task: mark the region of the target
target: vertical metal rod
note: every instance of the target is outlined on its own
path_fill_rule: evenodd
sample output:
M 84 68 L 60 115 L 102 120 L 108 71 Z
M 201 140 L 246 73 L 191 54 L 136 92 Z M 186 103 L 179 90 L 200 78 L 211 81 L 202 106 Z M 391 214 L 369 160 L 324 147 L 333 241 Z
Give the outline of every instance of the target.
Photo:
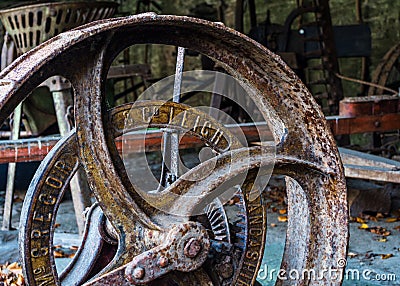
M 181 94 L 182 80 L 184 66 L 185 48 L 179 47 L 178 48 L 177 59 L 176 66 L 174 82 L 173 97 L 173 102 L 179 103 L 180 101 Z
M 14 193 L 14 188 L 16 168 L 16 163 L 9 163 L 8 166 L 7 180 L 5 200 L 4 206 L 3 219 L 2 230 L 11 230 L 12 216 L 13 199 Z M 13 117 L 13 121 L 10 140 L 16 140 L 19 138 L 19 134 L 22 114 L 22 103 L 20 103 L 14 111 Z
M 166 187 L 174 182 L 177 178 L 179 174 L 179 132 L 165 127 L 163 135 L 163 160 L 161 174 L 160 183 L 158 191 L 162 190 L 162 186 Z M 173 93 L 173 102 L 179 103 L 181 98 L 181 90 L 183 73 L 184 63 L 185 49 L 181 47 L 178 47 L 176 66 L 174 82 Z
M 182 80 L 184 65 L 185 49 L 179 46 L 178 48 L 176 67 L 174 83 L 173 96 L 173 102 L 180 103 L 181 94 Z M 177 178 L 179 171 L 179 132 L 171 132 L 171 162 L 170 166 L 171 170 L 170 171 L 173 176 Z

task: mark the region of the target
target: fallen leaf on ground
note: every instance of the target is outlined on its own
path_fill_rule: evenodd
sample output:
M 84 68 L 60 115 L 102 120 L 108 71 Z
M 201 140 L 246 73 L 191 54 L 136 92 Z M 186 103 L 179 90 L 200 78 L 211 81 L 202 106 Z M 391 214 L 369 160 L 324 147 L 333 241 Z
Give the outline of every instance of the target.
M 21 286 L 25 285 L 24 283 L 24 279 L 22 275 L 22 269 L 20 265 L 16 262 L 10 264 L 0 265 L 0 285 L 9 286 Z
M 357 253 L 349 252 L 347 256 L 350 258 L 354 258 L 355 257 L 359 255 Z
M 288 221 L 288 217 L 286 216 L 278 216 L 278 221 L 281 222 L 287 222 Z
M 12 263 L 6 267 L 9 269 L 12 270 L 17 269 L 21 269 L 21 266 L 16 262 Z
M 387 236 L 391 235 L 391 232 L 389 231 L 385 228 L 378 226 L 377 227 L 373 227 L 368 229 L 371 233 L 377 234 L 383 236 Z
M 389 223 L 397 222 L 398 220 L 398 218 L 387 218 L 385 221 Z
M 285 209 L 281 209 L 280 208 L 279 213 L 283 215 L 287 213 L 287 210 Z
M 374 227 L 370 227 L 366 224 L 362 224 L 357 228 L 365 230 L 378 235 L 381 236 L 387 236 L 391 235 L 391 232 L 387 230 L 387 229 L 380 226 Z
M 369 220 L 374 222 L 378 222 L 378 219 L 375 217 L 370 217 Z
M 385 215 L 381 213 L 377 213 L 376 218 L 384 218 L 385 216 Z
M 393 257 L 393 254 L 381 254 L 381 258 L 383 259 L 387 259 Z
M 363 224 L 367 222 L 363 219 L 359 217 L 355 217 L 357 218 L 355 219 L 357 223 L 360 223 Z
M 55 258 L 64 258 L 65 256 L 64 252 L 62 251 L 54 251 L 53 253 Z
M 272 227 L 276 227 L 278 225 L 274 223 L 271 223 L 270 226 Z

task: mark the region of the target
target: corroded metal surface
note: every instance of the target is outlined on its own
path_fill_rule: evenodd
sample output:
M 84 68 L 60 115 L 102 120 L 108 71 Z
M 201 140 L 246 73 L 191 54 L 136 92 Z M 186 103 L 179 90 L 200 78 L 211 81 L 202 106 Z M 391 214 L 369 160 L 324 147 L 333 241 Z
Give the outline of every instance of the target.
M 282 267 L 288 271 L 296 269 L 300 272 L 311 268 L 318 273 L 326 269 L 343 270 L 343 265 L 337 263 L 346 258 L 347 232 L 347 217 L 346 194 L 343 171 L 338 152 L 323 115 L 312 96 L 296 76 L 279 58 L 257 43 L 230 29 L 217 24 L 193 18 L 173 16 L 158 16 L 154 14 L 143 14 L 136 16 L 97 22 L 63 34 L 54 38 L 21 57 L 0 74 L 0 122 L 4 120 L 29 91 L 45 79 L 57 73 L 69 79 L 76 92 L 76 141 L 70 139 L 79 152 L 79 156 L 100 206 L 118 233 L 119 243 L 116 258 L 101 272 L 106 275 L 124 266 L 135 256 L 155 246 L 147 245 L 148 239 L 143 239 L 138 246 L 135 233 L 140 233 L 139 229 L 144 229 L 147 237 L 151 233 L 161 233 L 173 224 L 166 216 L 163 221 L 156 219 L 157 211 L 146 203 L 130 184 L 115 147 L 113 130 L 107 129 L 107 116 L 104 112 L 104 78 L 113 59 L 118 53 L 130 45 L 144 43 L 171 44 L 200 52 L 217 61 L 243 84 L 256 92 L 251 94 L 253 100 L 270 123 L 277 148 L 275 172 L 288 176 L 288 194 L 290 203 L 290 226 L 301 226 L 301 241 L 296 227 L 289 227 Z M 243 192 L 248 234 L 241 268 L 236 270 L 231 282 L 235 285 L 254 285 L 264 243 L 265 217 L 259 196 L 253 200 L 247 190 L 252 188 L 251 177 L 259 168 L 268 165 L 271 158 L 265 155 L 265 146 L 233 149 L 235 171 L 252 170 L 245 179 L 249 182 Z M 48 246 L 39 244 L 44 240 L 32 240 L 35 251 L 24 258 L 30 268 L 25 269 L 33 285 L 42 283 L 45 279 L 56 282 L 57 278 L 52 267 Z M 34 216 L 48 224 L 55 209 L 43 204 L 43 200 L 53 202 L 52 198 L 42 196 L 42 201 L 37 196 L 27 203 L 25 217 L 31 217 L 26 221 L 35 223 Z M 202 184 L 187 183 L 184 176 L 167 188 L 172 193 L 207 193 L 203 179 Z M 294 281 L 286 280 L 277 283 L 285 285 L 340 285 L 341 275 L 335 281 L 324 275 L 321 279 L 307 277 Z M 221 154 L 214 159 L 220 167 L 221 181 L 211 186 L 210 192 L 231 175 L 223 172 L 228 154 Z M 53 159 L 53 164 L 68 153 L 64 150 L 60 153 L 52 152 L 52 158 L 46 160 L 48 165 Z M 250 154 L 250 165 L 241 164 L 241 153 Z M 192 204 L 184 205 L 183 210 L 189 213 L 199 201 L 193 200 Z M 73 65 L 66 65 L 75 57 L 83 59 Z M 25 238 L 29 238 L 29 232 L 37 228 L 25 227 Z M 77 164 L 78 159 L 75 155 L 70 163 L 69 169 Z M 197 168 L 193 172 L 206 168 L 209 160 Z M 220 262 L 228 263 L 229 259 L 221 258 Z M 222 271 L 227 277 L 230 271 Z

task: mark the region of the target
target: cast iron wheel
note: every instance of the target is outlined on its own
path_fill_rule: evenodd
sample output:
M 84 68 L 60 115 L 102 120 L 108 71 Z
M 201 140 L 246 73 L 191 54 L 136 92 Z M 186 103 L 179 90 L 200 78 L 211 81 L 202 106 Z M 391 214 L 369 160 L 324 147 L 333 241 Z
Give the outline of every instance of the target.
M 193 18 L 176 16 L 159 16 L 151 13 L 92 23 L 60 35 L 22 56 L 0 74 L 0 122 L 4 121 L 16 106 L 42 81 L 53 75 L 60 75 L 70 80 L 75 92 L 75 113 L 76 135 L 72 134 L 57 146 L 69 146 L 60 156 L 77 152 L 78 156 L 70 156 L 71 164 L 61 170 L 68 170 L 67 178 L 79 162 L 84 167 L 92 190 L 102 211 L 116 232 L 118 247 L 115 256 L 95 280 L 88 281 L 85 285 L 129 285 L 125 270 L 137 256 L 162 246 L 161 240 L 165 237 L 167 230 L 183 227 L 157 217 L 159 210 L 143 199 L 131 184 L 114 143 L 114 131 L 107 128 L 108 114 L 104 97 L 105 76 L 112 61 L 123 49 L 135 44 L 167 44 L 194 50 L 211 58 L 220 64 L 247 89 L 254 91 L 249 93 L 264 118 L 268 121 L 275 140 L 276 156 L 270 155 L 268 146 L 240 147 L 217 156 L 217 170 L 225 180 L 231 175 L 224 172 L 224 162 L 228 157 L 232 159 L 233 173 L 248 170 L 244 186 L 254 184 L 254 175 L 260 167 L 268 167 L 275 158 L 274 173 L 287 176 L 287 188 L 289 204 L 289 219 L 285 251 L 281 267 L 287 271 L 296 270 L 300 273 L 311 269 L 318 273 L 325 273 L 327 269 L 343 270 L 348 236 L 346 193 L 343 169 L 335 143 L 322 113 L 309 91 L 279 57 L 245 36 L 221 25 Z M 249 207 L 246 215 L 251 219 L 251 211 L 256 209 L 258 222 L 257 229 L 248 221 L 246 242 L 248 246 L 243 253 L 243 260 L 231 281 L 232 285 L 253 285 L 262 259 L 261 251 L 264 247 L 265 215 L 262 211 L 260 194 L 251 200 L 245 188 L 242 192 L 245 208 Z M 51 245 L 29 239 L 37 229 L 26 226 L 22 232 L 22 249 L 24 272 L 29 285 L 60 284 L 58 275 L 52 262 Z M 31 219 L 52 225 L 52 207 L 57 204 L 57 198 L 48 193 L 48 197 L 37 198 L 40 212 L 34 212 L 34 198 L 28 197 L 25 204 L 22 228 Z M 201 193 L 206 195 L 218 186 L 207 184 L 207 180 L 200 181 L 211 188 L 203 189 L 198 184 L 188 181 L 182 176 L 167 188 L 170 193 Z M 295 281 L 285 280 L 277 281 L 278 285 L 340 285 L 342 278 L 339 274 L 334 281 L 331 277 L 302 277 Z M 181 283 L 188 281 L 199 281 L 199 285 L 218 285 L 201 267 L 184 275 L 173 273 Z M 186 219 L 200 201 L 194 200 L 184 204 L 184 226 L 190 231 L 202 228 Z M 42 166 L 42 172 L 52 160 L 55 165 L 58 157 L 55 149 Z M 209 160 L 188 172 L 192 173 L 208 167 Z M 135 231 L 146 233 L 144 241 L 136 241 Z M 249 154 L 250 164 L 241 164 L 242 154 Z M 128 277 L 135 284 L 141 275 L 133 270 L 136 278 Z M 51 176 L 42 181 L 35 179 L 30 186 L 42 184 Z M 148 240 L 152 232 L 160 234 L 158 239 Z M 68 139 L 72 145 L 63 145 Z M 250 206 L 257 201 L 258 207 Z M 164 218 L 170 217 L 164 212 Z

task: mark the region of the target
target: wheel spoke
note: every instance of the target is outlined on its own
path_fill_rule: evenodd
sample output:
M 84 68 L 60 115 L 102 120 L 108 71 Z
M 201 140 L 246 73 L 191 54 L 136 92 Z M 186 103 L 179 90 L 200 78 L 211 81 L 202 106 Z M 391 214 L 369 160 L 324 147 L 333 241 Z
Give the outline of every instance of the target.
M 279 164 L 278 157 L 274 173 L 287 176 L 286 181 L 288 196 L 288 217 L 289 217 L 284 254 L 281 267 L 287 271 L 297 271 L 297 273 L 303 273 L 311 270 L 315 271 L 315 275 L 303 276 L 300 280 L 292 281 L 279 281 L 278 285 L 302 285 L 309 283 L 313 285 L 327 285 L 327 283 L 339 283 L 346 259 L 345 247 L 348 237 L 348 231 L 346 221 L 342 219 L 347 216 L 346 199 L 345 192 L 339 191 L 346 188 L 343 183 L 336 181 L 335 174 L 331 171 L 314 168 L 313 164 L 293 161 L 288 164 Z M 333 270 L 330 274 L 323 272 L 327 269 Z M 318 276 L 324 274 L 322 278 Z
M 104 73 L 103 66 L 105 46 L 100 48 L 104 52 L 99 52 L 96 58 L 88 59 L 88 63 L 81 65 L 81 70 L 77 70 L 75 75 L 72 79 L 72 83 L 75 93 L 75 120 L 77 128 L 77 138 L 82 162 L 88 177 L 88 181 L 99 203 L 108 219 L 113 223 L 117 231 L 125 234 L 129 231 L 128 227 L 132 221 L 139 221 L 149 228 L 154 229 L 159 229 L 142 210 L 132 198 L 122 181 L 120 175 L 116 170 L 111 155 L 117 153 L 113 138 L 109 134 L 105 134 L 102 115 L 103 111 L 102 95 L 104 83 L 100 74 Z M 86 118 L 94 119 L 88 122 Z M 87 96 L 88 92 L 92 96 Z M 90 83 L 88 87 L 88 80 Z

